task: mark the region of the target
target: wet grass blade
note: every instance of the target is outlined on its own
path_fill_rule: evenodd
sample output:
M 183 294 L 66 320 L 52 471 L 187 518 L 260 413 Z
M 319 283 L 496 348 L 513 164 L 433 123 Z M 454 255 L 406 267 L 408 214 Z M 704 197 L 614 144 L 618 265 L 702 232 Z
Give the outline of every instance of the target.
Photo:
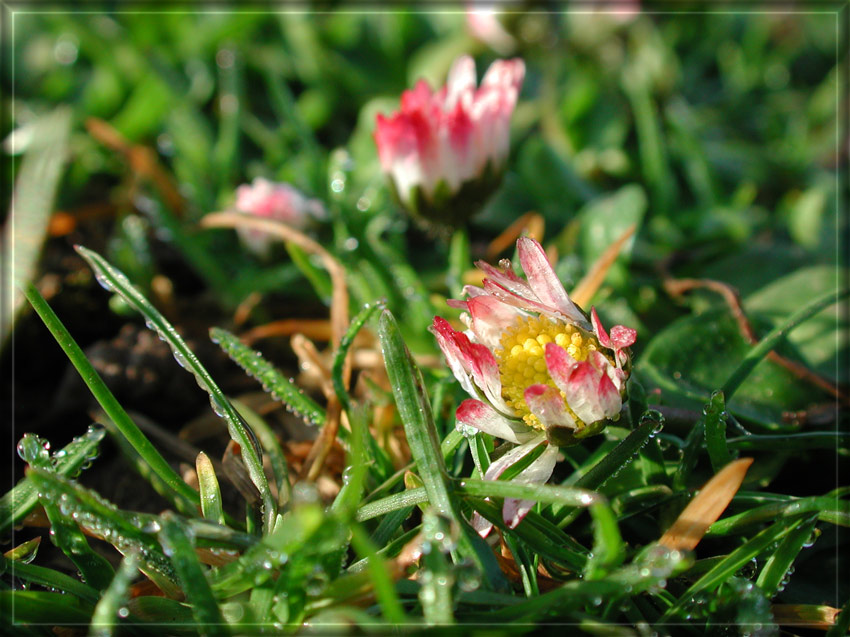
M 88 583 L 99 590 L 106 588 L 114 575 L 113 569 L 109 562 L 99 554 L 91 549 L 85 536 L 75 522 L 64 512 L 60 510 L 59 503 L 48 497 L 38 497 L 51 525 L 51 540 L 71 561 L 79 570 L 82 576 Z M 53 466 L 44 440 L 33 434 L 25 434 L 18 445 L 19 454 L 29 465 L 49 473 L 53 473 Z
M 114 396 L 73 338 L 47 303 L 33 285 L 29 284 L 24 288 L 25 295 L 78 372 L 100 405 L 121 433 L 150 467 L 170 489 L 194 503 L 199 503 L 199 496 L 172 468 L 132 420 Z
M 757 586 L 764 591 L 768 598 L 772 598 L 779 591 L 784 579 L 791 573 L 790 569 L 804 546 L 814 532 L 817 519 L 815 515 L 802 522 L 796 529 L 795 529 L 785 537 L 777 548 L 770 556 L 765 564 L 756 581 Z
M 726 420 L 725 401 L 723 391 L 712 392 L 710 403 L 705 407 L 704 428 L 705 442 L 713 470 L 717 472 L 730 463 L 733 459 L 729 452 L 726 437 Z
M 226 635 L 231 634 L 223 619 L 211 588 L 185 529 L 178 519 L 172 514 L 167 512 L 161 516 L 161 529 L 159 536 L 163 548 L 169 556 L 181 583 L 184 592 L 190 604 L 199 632 L 209 635 Z
M 288 464 L 276 434 L 261 416 L 255 412 L 242 402 L 236 399 L 230 401 L 253 429 L 270 461 L 278 492 L 278 507 L 283 507 L 289 502 L 291 495 L 291 489 Z
M 820 519 L 844 526 L 850 526 L 850 501 L 842 500 L 832 496 L 826 495 L 792 499 L 788 501 L 784 501 L 769 503 L 720 520 L 711 525 L 706 534 L 712 536 L 719 536 L 737 533 L 753 525 L 785 517 L 817 513 Z
M 177 597 L 176 575 L 169 560 L 162 552 L 152 533 L 157 529 L 158 521 L 155 515 L 137 513 L 130 515 L 120 511 L 114 505 L 95 493 L 57 475 L 31 466 L 26 473 L 42 494 L 53 501 L 57 502 L 65 515 L 71 515 L 76 523 L 94 535 L 107 541 L 122 553 L 137 552 L 140 559 L 140 568 L 167 596 Z
M 564 484 L 564 488 L 570 488 L 582 489 L 591 491 L 599 488 L 609 479 L 624 467 L 632 462 L 635 456 L 651 437 L 655 435 L 664 427 L 664 417 L 658 411 L 649 411 L 641 417 L 640 425 L 616 445 L 608 454 L 589 470 L 575 480 L 574 484 L 570 487 L 567 480 Z M 558 528 L 566 528 L 575 518 L 579 511 L 569 511 L 564 503 L 553 503 L 552 512 L 553 519 L 558 520 Z
M 765 529 L 726 556 L 699 579 L 680 596 L 677 602 L 662 615 L 660 622 L 675 621 L 681 612 L 697 593 L 713 590 L 733 575 L 746 564 L 766 550 L 773 544 L 786 536 L 801 524 L 804 520 L 799 519 L 778 522 Z
M 405 624 L 407 619 L 395 589 L 393 580 L 384 561 L 377 553 L 377 548 L 360 525 L 351 526 L 353 548 L 361 558 L 367 560 L 367 567 L 374 589 L 376 597 L 385 619 L 392 624 Z
M 210 333 L 212 341 L 219 345 L 231 359 L 253 378 L 262 384 L 264 390 L 272 394 L 273 398 L 286 405 L 289 410 L 305 419 L 309 423 L 321 426 L 325 423 L 326 417 L 325 411 L 314 401 L 263 357 L 260 353 L 243 344 L 235 335 L 221 328 L 211 328 Z
M 57 588 L 73 596 L 94 604 L 100 599 L 100 592 L 96 589 L 62 572 L 32 564 L 23 563 L 0 556 L 0 562 L 3 566 L 2 571 L 31 584 L 51 588 Z
M 87 463 L 96 457 L 99 446 L 105 434 L 105 429 L 98 426 L 90 426 L 85 434 L 75 438 L 62 449 L 53 454 L 51 463 L 55 472 L 60 476 L 73 478 L 77 476 Z M 28 478 L 24 477 L 17 485 L 0 499 L 0 537 L 4 536 L 12 527 L 23 519 L 38 503 L 37 489 Z
M 122 609 L 128 600 L 129 587 L 138 570 L 138 559 L 134 553 L 128 553 L 124 558 L 118 570 L 97 604 L 92 615 L 89 631 L 90 637 L 109 637 L 113 635 L 118 625 L 118 618 L 122 616 Z
M 98 281 L 104 288 L 117 294 L 145 318 L 147 326 L 158 334 L 171 348 L 177 362 L 194 376 L 199 386 L 208 393 L 213 410 L 226 421 L 232 439 L 240 445 L 242 459 L 253 483 L 259 491 L 263 504 L 264 529 L 269 533 L 276 514 L 276 503 L 272 497 L 262 464 L 262 451 L 256 437 L 175 329 L 162 315 L 130 282 L 125 275 L 113 267 L 97 253 L 77 245 L 76 250 L 90 264 Z
M 355 338 L 365 324 L 377 310 L 385 308 L 381 302 L 373 305 L 365 305 L 361 310 L 351 321 L 348 328 L 342 337 L 339 346 L 334 354 L 331 372 L 331 377 L 336 395 L 345 410 L 350 412 L 351 404 L 351 399 L 344 382 L 343 375 L 346 358 L 349 350 Z
M 200 452 L 197 457 L 196 462 L 196 470 L 198 478 L 201 498 L 201 506 L 203 517 L 206 519 L 224 525 L 224 517 L 220 490 L 218 480 L 213 466 L 209 458 L 204 452 Z
M 380 318 L 379 333 L 387 372 L 412 456 L 416 462 L 430 503 L 440 513 L 448 517 L 461 529 L 457 552 L 471 559 L 493 587 L 506 588 L 507 584 L 491 551 L 479 536 L 462 520 L 457 503 L 449 488 L 449 480 L 430 408 L 420 375 L 400 334 L 397 323 L 391 313 L 385 309 Z

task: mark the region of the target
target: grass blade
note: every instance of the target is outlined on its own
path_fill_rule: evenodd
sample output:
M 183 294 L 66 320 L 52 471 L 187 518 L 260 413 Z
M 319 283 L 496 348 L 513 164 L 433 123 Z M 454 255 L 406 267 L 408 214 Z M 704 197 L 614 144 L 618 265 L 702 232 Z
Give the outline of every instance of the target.
M 0 286 L 3 296 L 0 306 L 0 347 L 5 342 L 10 333 L 24 298 L 16 286 L 15 280 L 22 284 L 30 283 L 36 275 L 36 268 L 53 208 L 53 202 L 67 157 L 67 146 L 71 127 L 72 113 L 70 108 L 62 106 L 29 125 L 34 132 L 19 169 L 6 226 L 3 233 L 2 282 Z M 18 139 L 26 135 L 19 131 L 12 134 Z
M 138 571 L 138 559 L 134 553 L 128 553 L 124 558 L 117 572 L 95 608 L 92 617 L 88 633 L 92 637 L 109 637 L 113 634 L 118 622 L 115 620 L 122 616 L 122 609 L 128 598 L 129 587 L 133 578 Z M 125 613 L 128 609 L 123 609 Z
M 439 513 L 448 517 L 462 529 L 457 547 L 460 554 L 471 559 L 490 582 L 491 586 L 503 588 L 507 586 L 498 564 L 486 544 L 462 519 L 455 499 L 449 489 L 449 480 L 430 408 L 430 403 L 425 395 L 420 374 L 400 334 L 397 323 L 389 311 L 385 310 L 380 317 L 379 332 L 387 372 L 412 455 L 417 464 L 429 501 Z
M 82 600 L 95 604 L 100 598 L 100 591 L 74 578 L 56 570 L 13 560 L 0 556 L 0 562 L 3 566 L 3 572 L 7 573 L 28 583 L 46 587 L 57 588 Z
M 272 496 L 262 465 L 260 445 L 254 434 L 174 328 L 162 315 L 129 281 L 124 274 L 114 268 L 98 254 L 81 246 L 76 246 L 77 251 L 91 266 L 99 283 L 106 289 L 117 293 L 135 310 L 143 315 L 149 328 L 155 330 L 160 337 L 168 343 L 178 363 L 193 374 L 199 386 L 209 394 L 213 410 L 226 421 L 231 438 L 240 445 L 242 458 L 252 481 L 259 491 L 263 504 L 264 525 L 266 532 L 270 532 L 276 513 L 276 504 Z
M 392 624 L 405 624 L 407 619 L 396 592 L 393 581 L 382 558 L 378 555 L 376 547 L 360 525 L 353 525 L 351 529 L 352 535 L 352 546 L 360 557 L 367 560 L 367 568 L 371 578 L 375 593 L 385 619 Z
M 218 480 L 213 466 L 209 458 L 204 452 L 200 452 L 197 457 L 196 462 L 196 470 L 198 478 L 200 491 L 202 513 L 204 518 L 222 525 L 224 524 L 224 517 L 220 490 Z
M 814 533 L 817 516 L 812 516 L 786 536 L 774 553 L 769 557 L 758 577 L 756 583 L 765 593 L 769 598 L 773 597 L 780 589 L 794 562 L 805 544 Z
M 170 489 L 194 503 L 199 504 L 199 496 L 172 468 L 132 420 L 114 396 L 73 338 L 50 307 L 32 284 L 28 284 L 24 289 L 25 295 L 81 376 L 97 401 L 121 433 L 150 467 Z
M 262 384 L 264 390 L 272 394 L 273 398 L 286 405 L 289 410 L 305 419 L 309 423 L 322 426 L 326 419 L 325 411 L 314 401 L 263 357 L 260 353 L 243 344 L 235 335 L 221 328 L 211 328 L 210 333 L 212 341 L 219 345 L 231 359 L 253 378 Z
M 730 463 L 733 459 L 729 452 L 726 437 L 726 420 L 725 401 L 723 392 L 717 391 L 712 393 L 709 404 L 705 406 L 704 428 L 705 442 L 713 470 L 717 472 Z
M 171 558 L 171 562 L 180 580 L 184 592 L 191 606 L 199 632 L 208 635 L 226 635 L 230 633 L 223 619 L 209 582 L 206 577 L 185 529 L 174 515 L 167 512 L 161 516 L 162 526 L 159 536 L 163 548 Z
M 105 434 L 105 428 L 98 426 L 91 425 L 84 434 L 75 438 L 62 449 L 53 454 L 51 463 L 55 472 L 59 475 L 65 477 L 76 477 L 87 462 L 96 456 L 99 445 Z M 17 485 L 0 499 L 0 537 L 4 536 L 12 527 L 23 519 L 38 503 L 37 489 L 28 478 L 24 477 Z
M 346 358 L 349 350 L 356 336 L 365 324 L 377 310 L 385 308 L 381 302 L 373 305 L 366 304 L 352 320 L 346 332 L 341 339 L 333 360 L 331 374 L 333 384 L 337 397 L 345 410 L 350 412 L 351 400 L 343 378 Z

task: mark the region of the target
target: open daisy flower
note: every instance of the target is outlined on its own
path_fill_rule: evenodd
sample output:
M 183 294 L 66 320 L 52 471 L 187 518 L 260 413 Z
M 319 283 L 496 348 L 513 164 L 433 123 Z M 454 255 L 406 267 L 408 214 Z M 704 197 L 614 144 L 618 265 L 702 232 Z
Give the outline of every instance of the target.
M 525 236 L 517 242 L 519 261 L 526 278 L 516 276 L 509 260 L 501 260 L 499 269 L 481 261 L 475 264 L 486 274 L 482 287 L 466 286 L 466 301 L 451 300 L 448 305 L 466 310 L 462 317 L 468 331 L 457 331 L 444 319 L 436 316 L 431 329 L 455 377 L 472 398 L 463 401 L 456 411 L 457 426 L 484 432 L 517 445 L 490 464 L 484 479 L 495 480 L 509 467 L 544 445 L 544 450 L 513 479 L 525 483 L 542 483 L 549 479 L 556 463 L 559 446 L 569 446 L 602 431 L 608 421 L 619 419 L 630 368 L 629 347 L 635 342 L 636 330 L 616 325 L 607 333 L 593 308 L 589 318 L 567 295 L 539 243 Z M 504 521 L 513 529 L 535 503 L 508 499 L 503 508 Z M 489 532 L 490 525 L 478 525 L 479 533 Z

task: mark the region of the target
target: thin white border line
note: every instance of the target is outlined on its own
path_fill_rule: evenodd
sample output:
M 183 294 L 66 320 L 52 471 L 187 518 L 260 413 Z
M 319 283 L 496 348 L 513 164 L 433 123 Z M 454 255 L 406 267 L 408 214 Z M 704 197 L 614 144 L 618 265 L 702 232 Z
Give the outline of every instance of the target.
M 10 46 L 11 82 L 11 107 L 10 111 L 12 130 L 16 121 L 15 76 L 15 19 L 17 15 L 102 15 L 106 13 L 110 15 L 194 15 L 201 13 L 208 15 L 337 15 L 384 15 L 393 11 L 369 9 L 365 10 L 305 10 L 301 9 L 283 10 L 241 10 L 237 9 L 197 11 L 185 10 L 137 10 L 99 11 L 67 9 L 63 10 L 15 10 L 4 5 L 10 13 L 12 46 Z M 848 71 L 842 68 L 840 57 L 842 11 L 846 10 L 846 6 L 834 11 L 758 10 L 712 11 L 641 11 L 641 15 L 834 15 L 836 19 L 836 67 L 837 71 L 836 92 L 836 231 L 836 270 L 841 273 L 842 261 L 840 235 L 841 203 L 841 158 L 842 112 L 840 99 L 842 84 Z M 10 257 L 10 267 L 14 268 L 14 208 L 15 162 L 10 161 L 11 183 L 8 246 Z M 505 11 L 505 13 L 546 15 L 553 14 L 598 15 L 608 13 L 601 7 L 594 11 Z M 12 410 L 14 415 L 15 397 L 15 341 L 10 331 Z M 423 15 L 464 15 L 466 10 L 443 10 L 439 11 L 415 10 L 406 12 Z M 522 624 L 511 622 L 512 626 L 574 626 L 578 623 L 540 623 Z M 836 400 L 836 412 L 835 429 L 839 432 L 839 406 Z M 836 482 L 839 475 L 838 444 L 836 440 Z M 12 604 L 12 625 L 15 625 L 15 599 L 13 595 Z M 503 625 L 498 624 L 458 624 L 471 627 Z M 418 623 L 385 625 L 425 627 Z M 836 569 L 836 594 L 840 586 L 839 573 Z M 840 347 L 840 331 L 836 330 L 836 347 Z M 11 429 L 13 441 L 16 435 L 14 417 Z M 836 312 L 836 323 L 840 325 L 840 305 Z M 793 627 L 807 627 L 815 624 L 799 623 Z M 839 544 L 835 543 L 836 559 L 839 559 Z M 14 463 L 10 463 L 12 478 L 14 483 Z M 269 623 L 256 623 L 249 626 L 269 626 Z M 54 625 L 29 622 L 25 625 Z M 836 363 L 836 375 L 840 370 L 838 357 Z M 840 289 L 841 282 L 836 278 L 836 288 Z M 14 578 L 14 561 L 10 572 Z M 11 531 L 14 546 L 15 529 Z M 182 624 L 161 624 L 166 627 Z M 384 625 L 380 621 L 370 625 Z M 322 624 L 322 626 L 334 626 L 338 624 Z M 734 624 L 739 626 L 760 624 Z M 67 624 L 85 626 L 90 624 Z M 669 625 L 691 625 L 686 623 Z M 231 626 L 226 623 L 215 625 Z

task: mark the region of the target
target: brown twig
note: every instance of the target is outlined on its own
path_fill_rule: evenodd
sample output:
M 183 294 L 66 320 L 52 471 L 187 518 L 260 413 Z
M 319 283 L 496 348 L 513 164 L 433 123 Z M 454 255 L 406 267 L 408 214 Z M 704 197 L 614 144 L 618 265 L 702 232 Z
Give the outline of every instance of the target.
M 334 257 L 318 243 L 303 233 L 279 221 L 231 212 L 219 212 L 206 215 L 201 222 L 201 226 L 209 228 L 227 228 L 243 227 L 266 232 L 284 241 L 292 242 L 311 254 L 317 255 L 330 275 L 333 287 L 330 314 L 332 347 L 338 348 L 349 322 L 348 306 L 349 300 L 344 269 Z M 327 413 L 328 417 L 322 433 L 317 439 L 308 457 L 310 462 L 304 463 L 309 475 L 316 475 L 334 442 L 338 430 L 341 413 L 337 398 L 332 391 L 328 395 Z M 351 358 L 350 353 L 346 357 L 343 367 L 343 383 L 346 389 L 349 385 L 351 372 Z M 331 378 L 328 372 L 327 379 Z
M 680 297 L 689 290 L 702 288 L 708 289 L 721 295 L 724 299 L 737 323 L 743 338 L 751 345 L 755 345 L 759 341 L 744 310 L 737 290 L 728 284 L 720 281 L 708 279 L 676 279 L 666 276 L 663 283 L 665 289 L 672 297 Z M 848 398 L 840 388 L 799 363 L 779 354 L 772 350 L 767 354 L 767 358 L 785 368 L 798 378 L 808 382 L 832 395 L 845 404 L 850 404 Z

